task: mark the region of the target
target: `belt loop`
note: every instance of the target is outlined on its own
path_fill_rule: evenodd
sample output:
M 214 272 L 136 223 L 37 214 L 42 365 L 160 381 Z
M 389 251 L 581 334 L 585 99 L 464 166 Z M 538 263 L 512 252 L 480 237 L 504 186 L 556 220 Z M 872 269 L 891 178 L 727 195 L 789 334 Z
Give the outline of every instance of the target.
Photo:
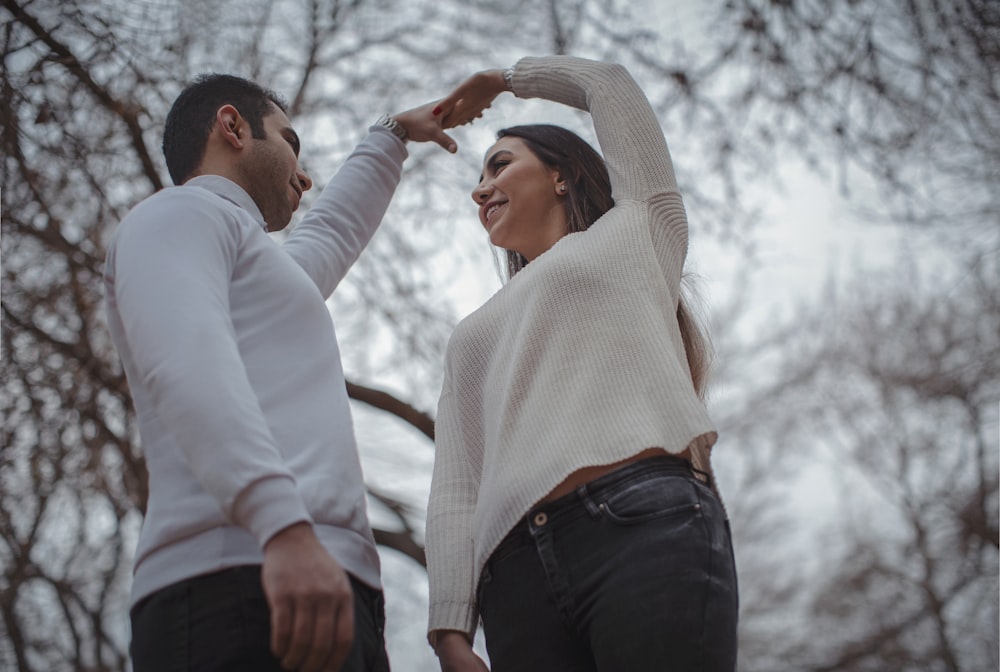
M 702 480 L 710 489 L 714 490 L 715 488 L 712 477 L 710 473 L 697 468 L 689 461 L 689 469 L 696 478 L 702 477 L 698 480 Z
M 583 504 L 590 517 L 595 519 L 600 517 L 600 512 L 598 506 L 594 501 L 587 487 L 587 484 L 582 484 L 575 491 L 577 496 Z

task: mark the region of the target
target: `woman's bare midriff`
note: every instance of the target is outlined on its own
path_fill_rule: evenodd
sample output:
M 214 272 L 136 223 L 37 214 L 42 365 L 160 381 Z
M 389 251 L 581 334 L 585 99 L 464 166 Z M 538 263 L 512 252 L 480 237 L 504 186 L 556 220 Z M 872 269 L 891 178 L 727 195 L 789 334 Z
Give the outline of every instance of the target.
M 539 504 L 548 503 L 575 490 L 580 486 L 590 482 L 604 475 L 624 466 L 653 456 L 670 454 L 660 448 L 648 448 L 626 459 L 612 464 L 581 468 L 571 474 L 547 495 L 538 502 Z M 680 457 L 687 458 L 687 450 Z

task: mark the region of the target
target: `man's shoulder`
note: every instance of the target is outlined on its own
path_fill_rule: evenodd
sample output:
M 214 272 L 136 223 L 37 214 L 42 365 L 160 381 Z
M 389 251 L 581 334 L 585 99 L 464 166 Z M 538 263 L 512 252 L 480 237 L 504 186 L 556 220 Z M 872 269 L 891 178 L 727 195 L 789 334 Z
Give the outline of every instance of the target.
M 225 221 L 238 217 L 239 208 L 221 196 L 206 189 L 191 185 L 181 185 L 164 188 L 148 196 L 135 205 L 122 220 L 119 229 L 161 225 L 176 225 L 196 221 L 200 222 Z
M 184 240 L 186 245 L 200 245 L 212 240 L 225 245 L 240 245 L 256 226 L 251 217 L 233 203 L 209 190 L 195 186 L 183 185 L 164 188 L 142 200 L 131 209 L 116 227 L 110 242 L 108 251 L 109 257 L 113 257 L 117 248 L 126 247 L 133 248 L 137 246 L 143 248 L 159 245 L 166 241 Z
M 224 208 L 228 201 L 216 194 L 206 189 L 193 185 L 186 184 L 166 187 L 148 196 L 135 205 L 129 214 L 154 210 L 158 208 L 182 208 L 186 207 L 201 208 Z

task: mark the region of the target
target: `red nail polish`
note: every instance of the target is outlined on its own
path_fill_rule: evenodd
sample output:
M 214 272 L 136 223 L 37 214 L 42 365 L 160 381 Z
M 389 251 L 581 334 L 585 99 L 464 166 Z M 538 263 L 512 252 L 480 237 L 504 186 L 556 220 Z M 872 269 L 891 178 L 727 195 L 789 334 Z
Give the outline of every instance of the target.
M 442 110 L 440 105 L 439 105 L 434 108 L 432 114 L 436 116 L 440 114 Z

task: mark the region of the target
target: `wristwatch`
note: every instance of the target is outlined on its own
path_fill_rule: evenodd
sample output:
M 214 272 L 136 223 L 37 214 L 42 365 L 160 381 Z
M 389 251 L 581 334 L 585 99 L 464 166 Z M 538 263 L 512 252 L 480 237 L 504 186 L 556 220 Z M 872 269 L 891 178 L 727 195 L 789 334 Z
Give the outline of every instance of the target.
M 375 123 L 386 128 L 402 141 L 406 142 L 408 138 L 406 129 L 393 117 L 387 113 L 381 116 Z

